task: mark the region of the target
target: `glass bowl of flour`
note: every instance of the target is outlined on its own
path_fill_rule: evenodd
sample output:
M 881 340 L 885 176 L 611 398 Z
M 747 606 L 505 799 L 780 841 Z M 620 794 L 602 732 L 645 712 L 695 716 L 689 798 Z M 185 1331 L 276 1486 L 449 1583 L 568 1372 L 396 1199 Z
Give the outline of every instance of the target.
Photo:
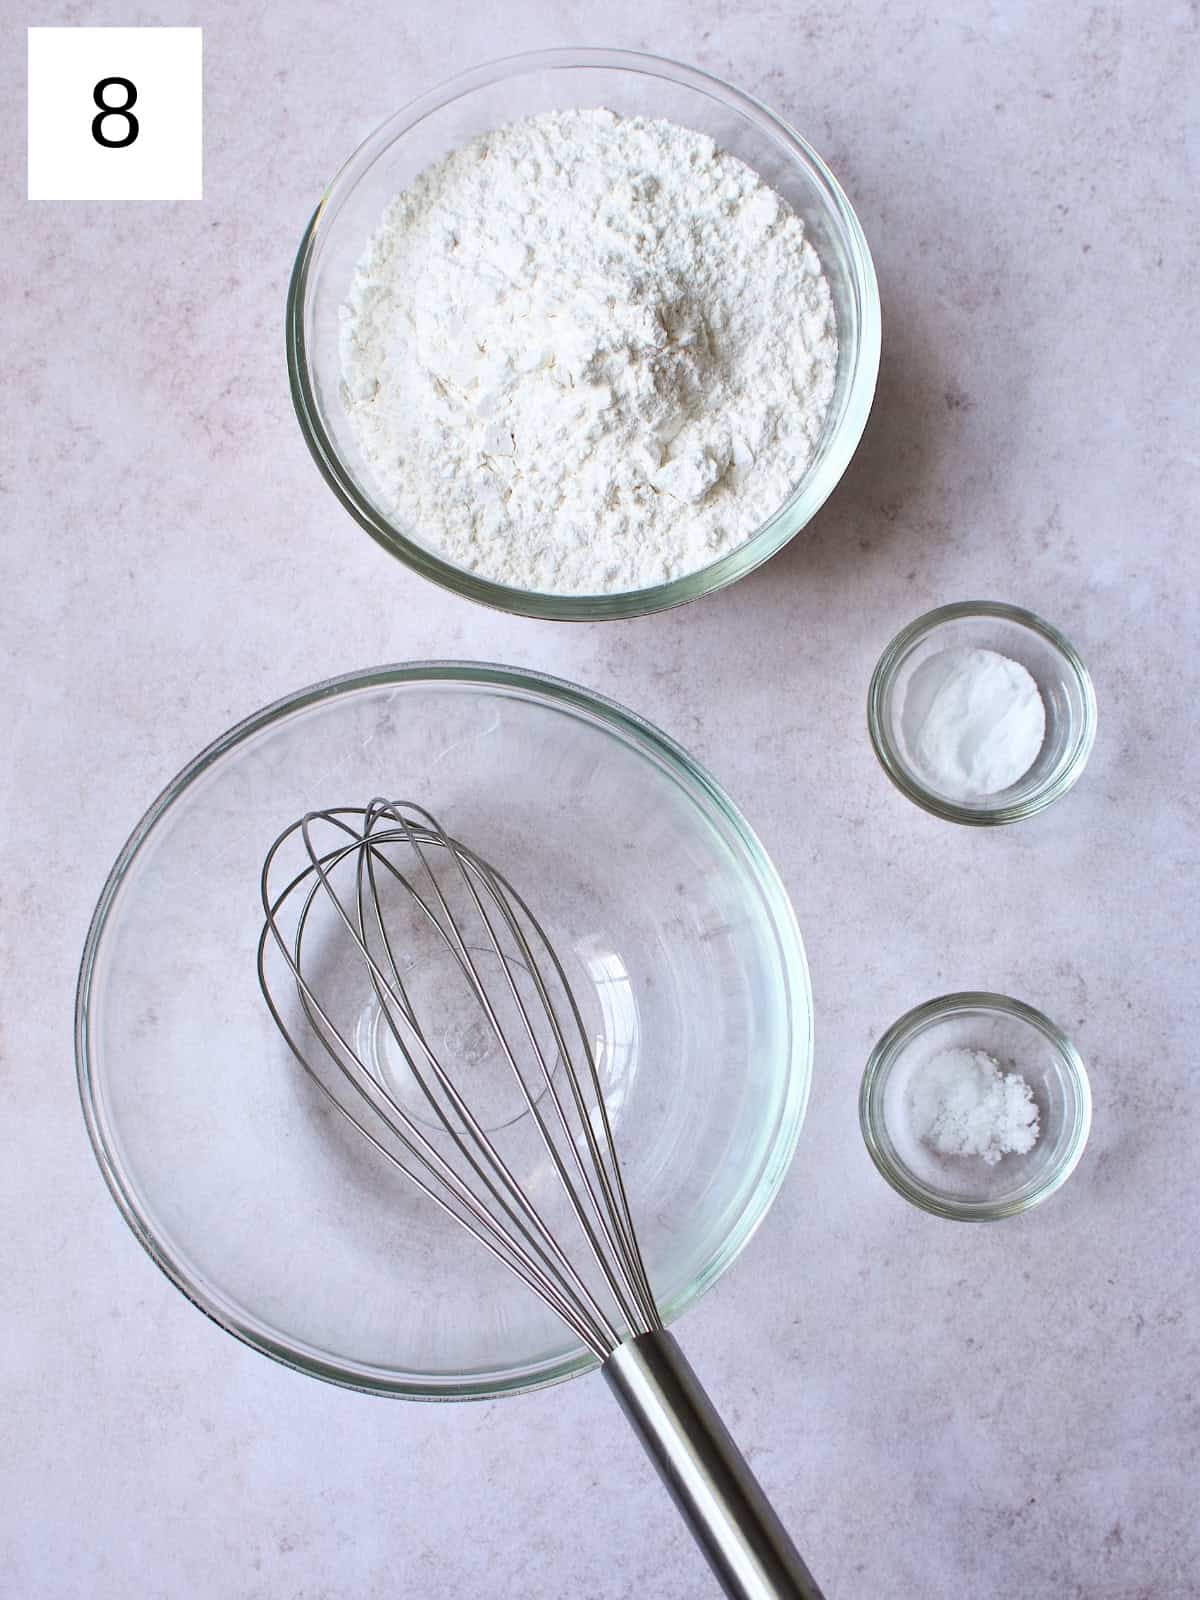
M 866 1146 L 879 1171 L 900 1194 L 925 1211 L 955 1220 L 982 1221 L 1016 1215 L 1042 1202 L 1061 1187 L 1080 1160 L 1090 1131 L 1091 1095 L 1086 1069 L 1074 1045 L 1049 1018 L 1025 1003 L 999 994 L 966 991 L 932 1000 L 903 1015 L 880 1039 L 867 1062 L 860 1093 L 860 1120 Z
M 873 746 L 886 773 L 908 798 L 941 819 L 988 827 L 1013 822 L 1035 815 L 1066 793 L 1082 774 L 1094 741 L 1097 716 L 1095 696 L 1089 673 L 1074 647 L 1056 628 L 1025 609 L 999 602 L 964 602 L 941 607 L 916 619 L 889 644 L 875 669 L 868 695 L 868 724 Z
M 752 98 L 695 69 L 629 51 L 565 49 L 515 57 L 471 70 L 398 112 L 363 143 L 330 184 L 303 238 L 289 289 L 286 341 L 294 405 L 310 450 L 339 501 L 382 546 L 425 577 L 474 600 L 530 617 L 589 620 L 640 615 L 673 606 L 733 582 L 773 555 L 809 521 L 837 484 L 862 434 L 874 392 L 881 343 L 878 292 L 868 246 L 848 200 L 822 161 L 795 131 Z

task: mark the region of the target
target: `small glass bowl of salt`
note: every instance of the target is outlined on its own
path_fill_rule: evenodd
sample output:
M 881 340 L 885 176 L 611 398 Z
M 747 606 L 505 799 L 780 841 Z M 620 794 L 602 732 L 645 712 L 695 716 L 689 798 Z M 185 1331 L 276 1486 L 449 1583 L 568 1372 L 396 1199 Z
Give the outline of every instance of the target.
M 860 1092 L 860 1118 L 866 1146 L 879 1171 L 901 1195 L 926 1211 L 955 1220 L 992 1220 L 1029 1210 L 1060 1188 L 1080 1160 L 1091 1125 L 1091 1095 L 1086 1070 L 1072 1043 L 1044 1014 L 1021 1002 L 998 994 L 968 992 L 937 998 L 903 1015 L 879 1040 L 868 1061 Z
M 1096 702 L 1089 674 L 1071 644 L 1055 629 L 1028 610 L 997 602 L 966 602 L 942 607 L 917 618 L 887 646 L 874 672 L 868 698 L 868 722 L 872 743 L 887 775 L 910 799 L 934 815 L 961 823 L 986 826 L 1018 821 L 1042 810 L 1070 789 L 1084 768 L 1095 736 Z

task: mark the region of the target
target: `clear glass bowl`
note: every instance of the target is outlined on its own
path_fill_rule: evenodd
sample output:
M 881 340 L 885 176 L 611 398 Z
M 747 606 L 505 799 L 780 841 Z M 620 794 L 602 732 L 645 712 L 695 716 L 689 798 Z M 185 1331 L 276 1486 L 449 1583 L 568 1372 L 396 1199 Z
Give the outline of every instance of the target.
M 1037 1205 L 1062 1186 L 1081 1158 L 1091 1123 L 1091 1093 L 1083 1062 L 1068 1037 L 1040 1012 L 1022 1002 L 997 994 L 968 992 L 937 998 L 903 1015 L 876 1044 L 867 1064 L 860 1091 L 860 1119 L 866 1146 L 879 1171 L 900 1194 L 924 1210 L 952 1219 L 983 1221 L 1014 1215 Z M 1039 1137 L 1029 1153 L 1006 1153 L 992 1166 L 977 1156 L 944 1156 L 925 1146 L 912 1126 L 909 1092 L 914 1072 L 936 1055 L 957 1047 L 985 1050 L 1003 1070 L 1019 1072 L 1029 1085 L 1039 1110 Z
M 288 294 L 285 340 L 293 399 L 303 434 L 327 482 L 347 510 L 383 547 L 422 575 L 462 595 L 512 613 L 563 620 L 594 620 L 640 615 L 680 604 L 735 581 L 771 557 L 813 517 L 840 479 L 862 435 L 874 393 L 880 354 L 880 313 L 875 274 L 865 237 L 845 194 L 819 157 L 797 133 L 754 99 L 694 68 L 637 52 L 571 48 L 520 55 L 478 67 L 440 86 L 392 116 L 355 151 L 329 186 L 301 242 Z M 721 147 L 746 162 L 791 203 L 819 254 L 833 294 L 840 348 L 836 386 L 820 444 L 793 495 L 750 539 L 706 568 L 650 588 L 593 596 L 537 594 L 514 589 L 456 567 L 422 546 L 412 529 L 393 526 L 376 505 L 372 480 L 340 398 L 339 313 L 358 260 L 387 203 L 429 165 L 477 134 L 540 111 L 601 105 L 621 114 L 663 117 L 711 135 Z
M 873 674 L 868 695 L 868 726 L 874 749 L 887 775 L 908 798 L 937 817 L 969 825 L 990 826 L 1011 823 L 1036 814 L 1068 791 L 1081 775 L 1094 742 L 1097 713 L 1092 681 L 1079 655 L 1060 632 L 1028 610 L 998 602 L 965 602 L 940 607 L 916 619 L 887 646 Z M 1029 771 L 1013 786 L 982 799 L 964 800 L 936 791 L 918 770 L 908 750 L 902 722 L 906 693 L 915 670 L 930 656 L 958 646 L 994 650 L 1024 666 L 1036 682 L 1045 708 L 1046 730 L 1041 750 Z
M 717 785 L 664 735 L 613 703 L 548 677 L 496 667 L 422 663 L 354 674 L 299 692 L 239 724 L 195 759 L 158 798 L 123 849 L 100 898 L 83 956 L 77 1003 L 77 1061 L 86 1120 L 102 1170 L 123 1214 L 147 1250 L 192 1301 L 245 1342 L 301 1370 L 363 1389 L 430 1398 L 480 1397 L 530 1388 L 584 1371 L 591 1359 L 541 1303 L 324 1107 L 277 1034 L 258 990 L 259 876 L 265 852 L 283 826 L 313 807 L 360 803 L 381 792 L 426 802 L 452 831 L 501 867 L 547 925 L 596 1044 L 630 1198 L 652 1281 L 665 1318 L 681 1313 L 732 1261 L 768 1208 L 792 1155 L 808 1095 L 812 1003 L 802 946 L 787 896 L 755 836 Z M 525 1180 L 553 1183 L 548 1162 Z

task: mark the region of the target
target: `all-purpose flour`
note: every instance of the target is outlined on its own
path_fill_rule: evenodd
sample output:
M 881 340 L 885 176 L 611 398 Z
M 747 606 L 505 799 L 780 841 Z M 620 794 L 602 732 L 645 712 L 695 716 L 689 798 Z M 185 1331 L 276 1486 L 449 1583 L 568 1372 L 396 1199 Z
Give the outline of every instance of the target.
M 508 585 L 549 593 L 603 593 L 651 585 L 696 570 L 743 542 L 789 498 L 819 442 L 836 375 L 837 344 L 830 290 L 800 221 L 756 174 L 701 134 L 670 123 L 589 110 L 541 114 L 473 140 L 424 173 L 388 207 L 359 264 L 343 315 L 341 352 L 345 400 L 387 516 L 417 541 L 459 566 Z

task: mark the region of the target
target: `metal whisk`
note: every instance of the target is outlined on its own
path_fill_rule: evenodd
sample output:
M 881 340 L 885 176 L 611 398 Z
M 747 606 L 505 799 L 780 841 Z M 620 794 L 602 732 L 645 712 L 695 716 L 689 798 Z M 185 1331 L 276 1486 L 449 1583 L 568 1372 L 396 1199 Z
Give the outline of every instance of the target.
M 561 961 L 530 907 L 500 873 L 417 804 L 376 799 L 367 805 L 312 812 L 284 829 L 266 854 L 261 883 L 265 922 L 258 950 L 259 981 L 271 1015 L 300 1064 L 328 1101 L 380 1153 L 541 1299 L 593 1354 L 729 1596 L 737 1600 L 821 1600 L 819 1590 L 673 1338 L 664 1330 L 639 1249 L 595 1055 Z M 501 1147 L 504 1142 L 464 1093 L 464 1075 L 434 1047 L 433 1017 L 419 1012 L 413 998 L 413 959 L 431 949 L 448 961 L 482 1033 L 499 1051 L 558 1181 L 553 1226 Z M 320 970 L 332 947 L 350 953 L 403 1077 L 387 1072 L 322 995 Z

